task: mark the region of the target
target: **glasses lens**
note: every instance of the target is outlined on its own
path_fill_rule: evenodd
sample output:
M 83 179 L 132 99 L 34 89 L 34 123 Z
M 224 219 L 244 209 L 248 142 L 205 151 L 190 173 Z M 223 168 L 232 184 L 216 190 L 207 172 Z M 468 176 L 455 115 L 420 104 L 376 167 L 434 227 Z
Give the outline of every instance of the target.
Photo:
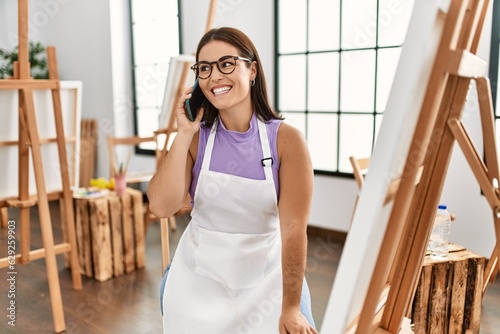
M 212 69 L 212 67 L 210 63 L 206 62 L 199 62 L 196 67 L 196 74 L 202 79 L 208 78 L 210 76 Z
M 236 60 L 231 56 L 227 56 L 229 57 L 224 57 L 220 59 L 219 60 L 217 63 L 218 69 L 224 74 L 228 74 L 232 73 L 235 69 L 236 64 Z

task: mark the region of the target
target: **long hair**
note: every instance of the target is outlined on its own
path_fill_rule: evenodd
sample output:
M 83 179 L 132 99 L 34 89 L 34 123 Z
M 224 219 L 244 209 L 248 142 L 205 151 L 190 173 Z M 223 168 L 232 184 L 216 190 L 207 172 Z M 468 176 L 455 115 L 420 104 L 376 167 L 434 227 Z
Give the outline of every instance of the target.
M 256 62 L 257 71 L 257 75 L 255 79 L 255 83 L 251 88 L 251 101 L 254 109 L 260 119 L 265 122 L 274 119 L 283 119 L 270 105 L 267 92 L 267 87 L 264 73 L 260 58 L 256 49 L 249 37 L 239 30 L 231 27 L 222 27 L 210 30 L 202 37 L 198 45 L 196 53 L 196 62 L 198 62 L 200 50 L 208 43 L 215 40 L 227 43 L 237 48 L 239 52 L 239 56 L 244 57 Z M 206 126 L 212 126 L 218 115 L 218 110 L 206 99 L 203 120 Z M 252 65 L 246 61 L 247 67 Z

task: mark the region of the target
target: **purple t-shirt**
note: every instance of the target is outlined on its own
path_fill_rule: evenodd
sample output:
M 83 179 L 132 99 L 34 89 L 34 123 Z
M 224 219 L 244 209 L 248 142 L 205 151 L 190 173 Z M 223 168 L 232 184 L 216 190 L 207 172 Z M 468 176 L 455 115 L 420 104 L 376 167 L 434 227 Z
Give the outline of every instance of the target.
M 227 130 L 219 117 L 209 170 L 256 180 L 265 180 L 265 175 L 261 160 L 263 156 L 256 112 L 251 118 L 249 131 L 242 132 Z M 277 152 L 277 133 L 282 120 L 272 119 L 265 124 L 267 129 L 270 148 L 273 161 L 272 167 L 273 177 L 276 189 L 277 198 L 279 198 L 279 169 L 280 165 Z M 200 128 L 198 148 L 196 160 L 192 170 L 192 180 L 190 190 L 191 197 L 194 202 L 194 195 L 198 181 L 206 146 L 211 128 L 202 126 Z

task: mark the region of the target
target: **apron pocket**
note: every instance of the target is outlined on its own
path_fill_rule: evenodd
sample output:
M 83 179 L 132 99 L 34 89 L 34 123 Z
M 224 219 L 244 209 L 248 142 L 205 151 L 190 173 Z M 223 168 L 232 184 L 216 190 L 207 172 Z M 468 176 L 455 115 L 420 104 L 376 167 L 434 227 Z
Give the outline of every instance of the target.
M 242 289 L 254 287 L 260 283 L 264 277 L 268 259 L 268 241 L 269 235 L 228 233 L 208 230 L 203 228 L 198 228 L 199 235 L 197 247 L 194 254 L 195 262 L 195 272 L 208 277 L 225 285 L 231 289 Z

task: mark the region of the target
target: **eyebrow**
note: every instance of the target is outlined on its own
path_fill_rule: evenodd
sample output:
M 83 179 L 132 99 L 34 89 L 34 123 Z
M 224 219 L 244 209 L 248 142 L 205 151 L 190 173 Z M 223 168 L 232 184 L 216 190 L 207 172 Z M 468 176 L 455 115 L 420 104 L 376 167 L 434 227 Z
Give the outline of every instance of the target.
M 226 54 L 228 55 L 224 55 L 215 60 L 212 61 L 200 59 L 198 62 L 198 63 L 200 62 L 204 62 L 211 63 L 216 62 L 222 59 L 222 58 L 229 57 L 236 57 L 234 56 L 236 55 L 232 55 Z M 236 56 L 237 57 L 241 57 L 243 56 L 237 55 Z

